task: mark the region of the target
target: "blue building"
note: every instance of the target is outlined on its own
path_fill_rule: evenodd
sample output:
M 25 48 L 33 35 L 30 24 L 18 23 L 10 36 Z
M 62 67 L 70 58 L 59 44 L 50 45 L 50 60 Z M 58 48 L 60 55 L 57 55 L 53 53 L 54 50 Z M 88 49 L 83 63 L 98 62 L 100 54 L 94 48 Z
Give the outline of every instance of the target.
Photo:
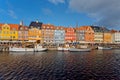
M 65 31 L 63 27 L 56 27 L 54 33 L 54 43 L 57 44 L 61 44 L 65 43 Z

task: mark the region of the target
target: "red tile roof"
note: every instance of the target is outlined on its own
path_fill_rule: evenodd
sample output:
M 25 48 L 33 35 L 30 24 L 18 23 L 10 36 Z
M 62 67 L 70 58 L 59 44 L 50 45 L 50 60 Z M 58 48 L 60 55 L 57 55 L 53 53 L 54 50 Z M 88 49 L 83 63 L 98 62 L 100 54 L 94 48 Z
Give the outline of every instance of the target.
M 14 30 L 12 29 L 18 30 L 19 29 L 19 25 L 17 24 L 7 24 L 10 26 L 10 30 Z
M 0 23 L 0 31 L 2 29 L 2 25 L 4 25 Z

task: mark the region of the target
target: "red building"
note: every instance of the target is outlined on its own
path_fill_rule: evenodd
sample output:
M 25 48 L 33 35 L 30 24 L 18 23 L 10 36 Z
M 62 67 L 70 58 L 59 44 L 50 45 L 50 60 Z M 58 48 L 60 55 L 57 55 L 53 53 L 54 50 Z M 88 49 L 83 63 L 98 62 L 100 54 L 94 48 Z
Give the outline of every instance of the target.
M 76 42 L 76 36 L 75 29 L 73 28 L 65 28 L 65 42 Z

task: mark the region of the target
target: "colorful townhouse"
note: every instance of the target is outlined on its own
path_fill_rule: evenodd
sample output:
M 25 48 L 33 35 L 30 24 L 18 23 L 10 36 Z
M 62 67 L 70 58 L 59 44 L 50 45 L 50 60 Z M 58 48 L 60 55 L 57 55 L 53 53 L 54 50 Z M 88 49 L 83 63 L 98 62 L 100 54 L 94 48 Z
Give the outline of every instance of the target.
M 19 25 L 17 24 L 9 24 L 10 26 L 10 36 L 11 40 L 18 40 L 18 31 Z
M 18 25 L 16 24 L 1 24 L 0 27 L 0 31 L 1 29 L 0 33 L 1 37 L 0 38 L 2 40 L 10 40 L 10 41 L 14 40 L 18 40 Z
M 28 35 L 29 37 L 27 38 L 31 41 L 37 41 L 39 43 L 43 42 L 42 41 L 42 34 L 41 29 L 42 23 L 37 21 L 35 22 L 31 22 L 29 26 Z
M 41 27 L 42 33 L 42 43 L 46 43 L 49 44 L 54 43 L 54 34 L 55 26 L 50 24 L 42 24 L 42 29 Z
M 110 30 L 106 29 L 108 28 L 103 27 L 103 42 L 106 43 L 112 43 L 112 32 L 111 34 Z
M 24 26 L 22 22 L 19 26 L 18 33 L 18 40 L 21 41 L 28 41 L 28 29 L 29 31 L 28 26 Z
M 0 41 L 2 37 L 2 25 L 4 24 L 0 24 Z
M 54 43 L 57 44 L 61 44 L 65 43 L 65 32 L 64 27 L 58 26 L 60 27 L 55 27 L 54 36 Z
M 93 43 L 94 41 L 94 33 L 93 29 L 89 26 L 82 26 L 77 28 L 76 29 L 77 41 L 81 43 L 83 42 L 88 43 L 86 42 L 90 43 Z
M 85 42 L 85 32 L 84 28 L 77 27 L 76 29 L 75 27 L 76 33 L 76 41 L 81 43 L 84 42 Z
M 94 34 L 94 42 L 97 43 L 103 43 L 104 42 L 103 39 L 103 27 L 95 26 L 91 26 L 92 30 L 93 28 Z
M 112 42 L 115 43 L 120 43 L 120 32 L 118 31 L 114 31 L 116 32 L 112 32 Z
M 65 29 L 65 41 L 66 43 L 69 42 L 67 43 L 76 42 L 76 33 L 74 28 L 70 27 L 66 28 Z

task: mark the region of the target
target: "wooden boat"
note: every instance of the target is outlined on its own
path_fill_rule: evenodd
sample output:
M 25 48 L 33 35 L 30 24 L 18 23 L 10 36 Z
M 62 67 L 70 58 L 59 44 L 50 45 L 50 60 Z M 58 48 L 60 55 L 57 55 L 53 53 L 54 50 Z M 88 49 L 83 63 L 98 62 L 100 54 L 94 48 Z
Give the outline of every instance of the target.
M 34 48 L 28 48 L 16 47 L 9 47 L 9 51 L 21 52 L 24 51 L 22 52 L 26 51 L 24 52 L 28 51 L 26 52 L 31 51 L 36 51 L 34 52 L 42 51 L 46 51 L 47 49 L 48 48 L 44 48 L 40 45 L 38 45 Z
M 99 49 L 103 50 L 102 49 L 104 50 L 108 50 L 113 48 L 109 47 L 106 47 L 98 46 L 98 50 Z
M 75 52 L 79 51 L 82 52 L 86 52 L 91 51 L 91 48 L 80 48 L 82 49 L 74 48 L 70 48 L 69 51 L 77 51 Z

